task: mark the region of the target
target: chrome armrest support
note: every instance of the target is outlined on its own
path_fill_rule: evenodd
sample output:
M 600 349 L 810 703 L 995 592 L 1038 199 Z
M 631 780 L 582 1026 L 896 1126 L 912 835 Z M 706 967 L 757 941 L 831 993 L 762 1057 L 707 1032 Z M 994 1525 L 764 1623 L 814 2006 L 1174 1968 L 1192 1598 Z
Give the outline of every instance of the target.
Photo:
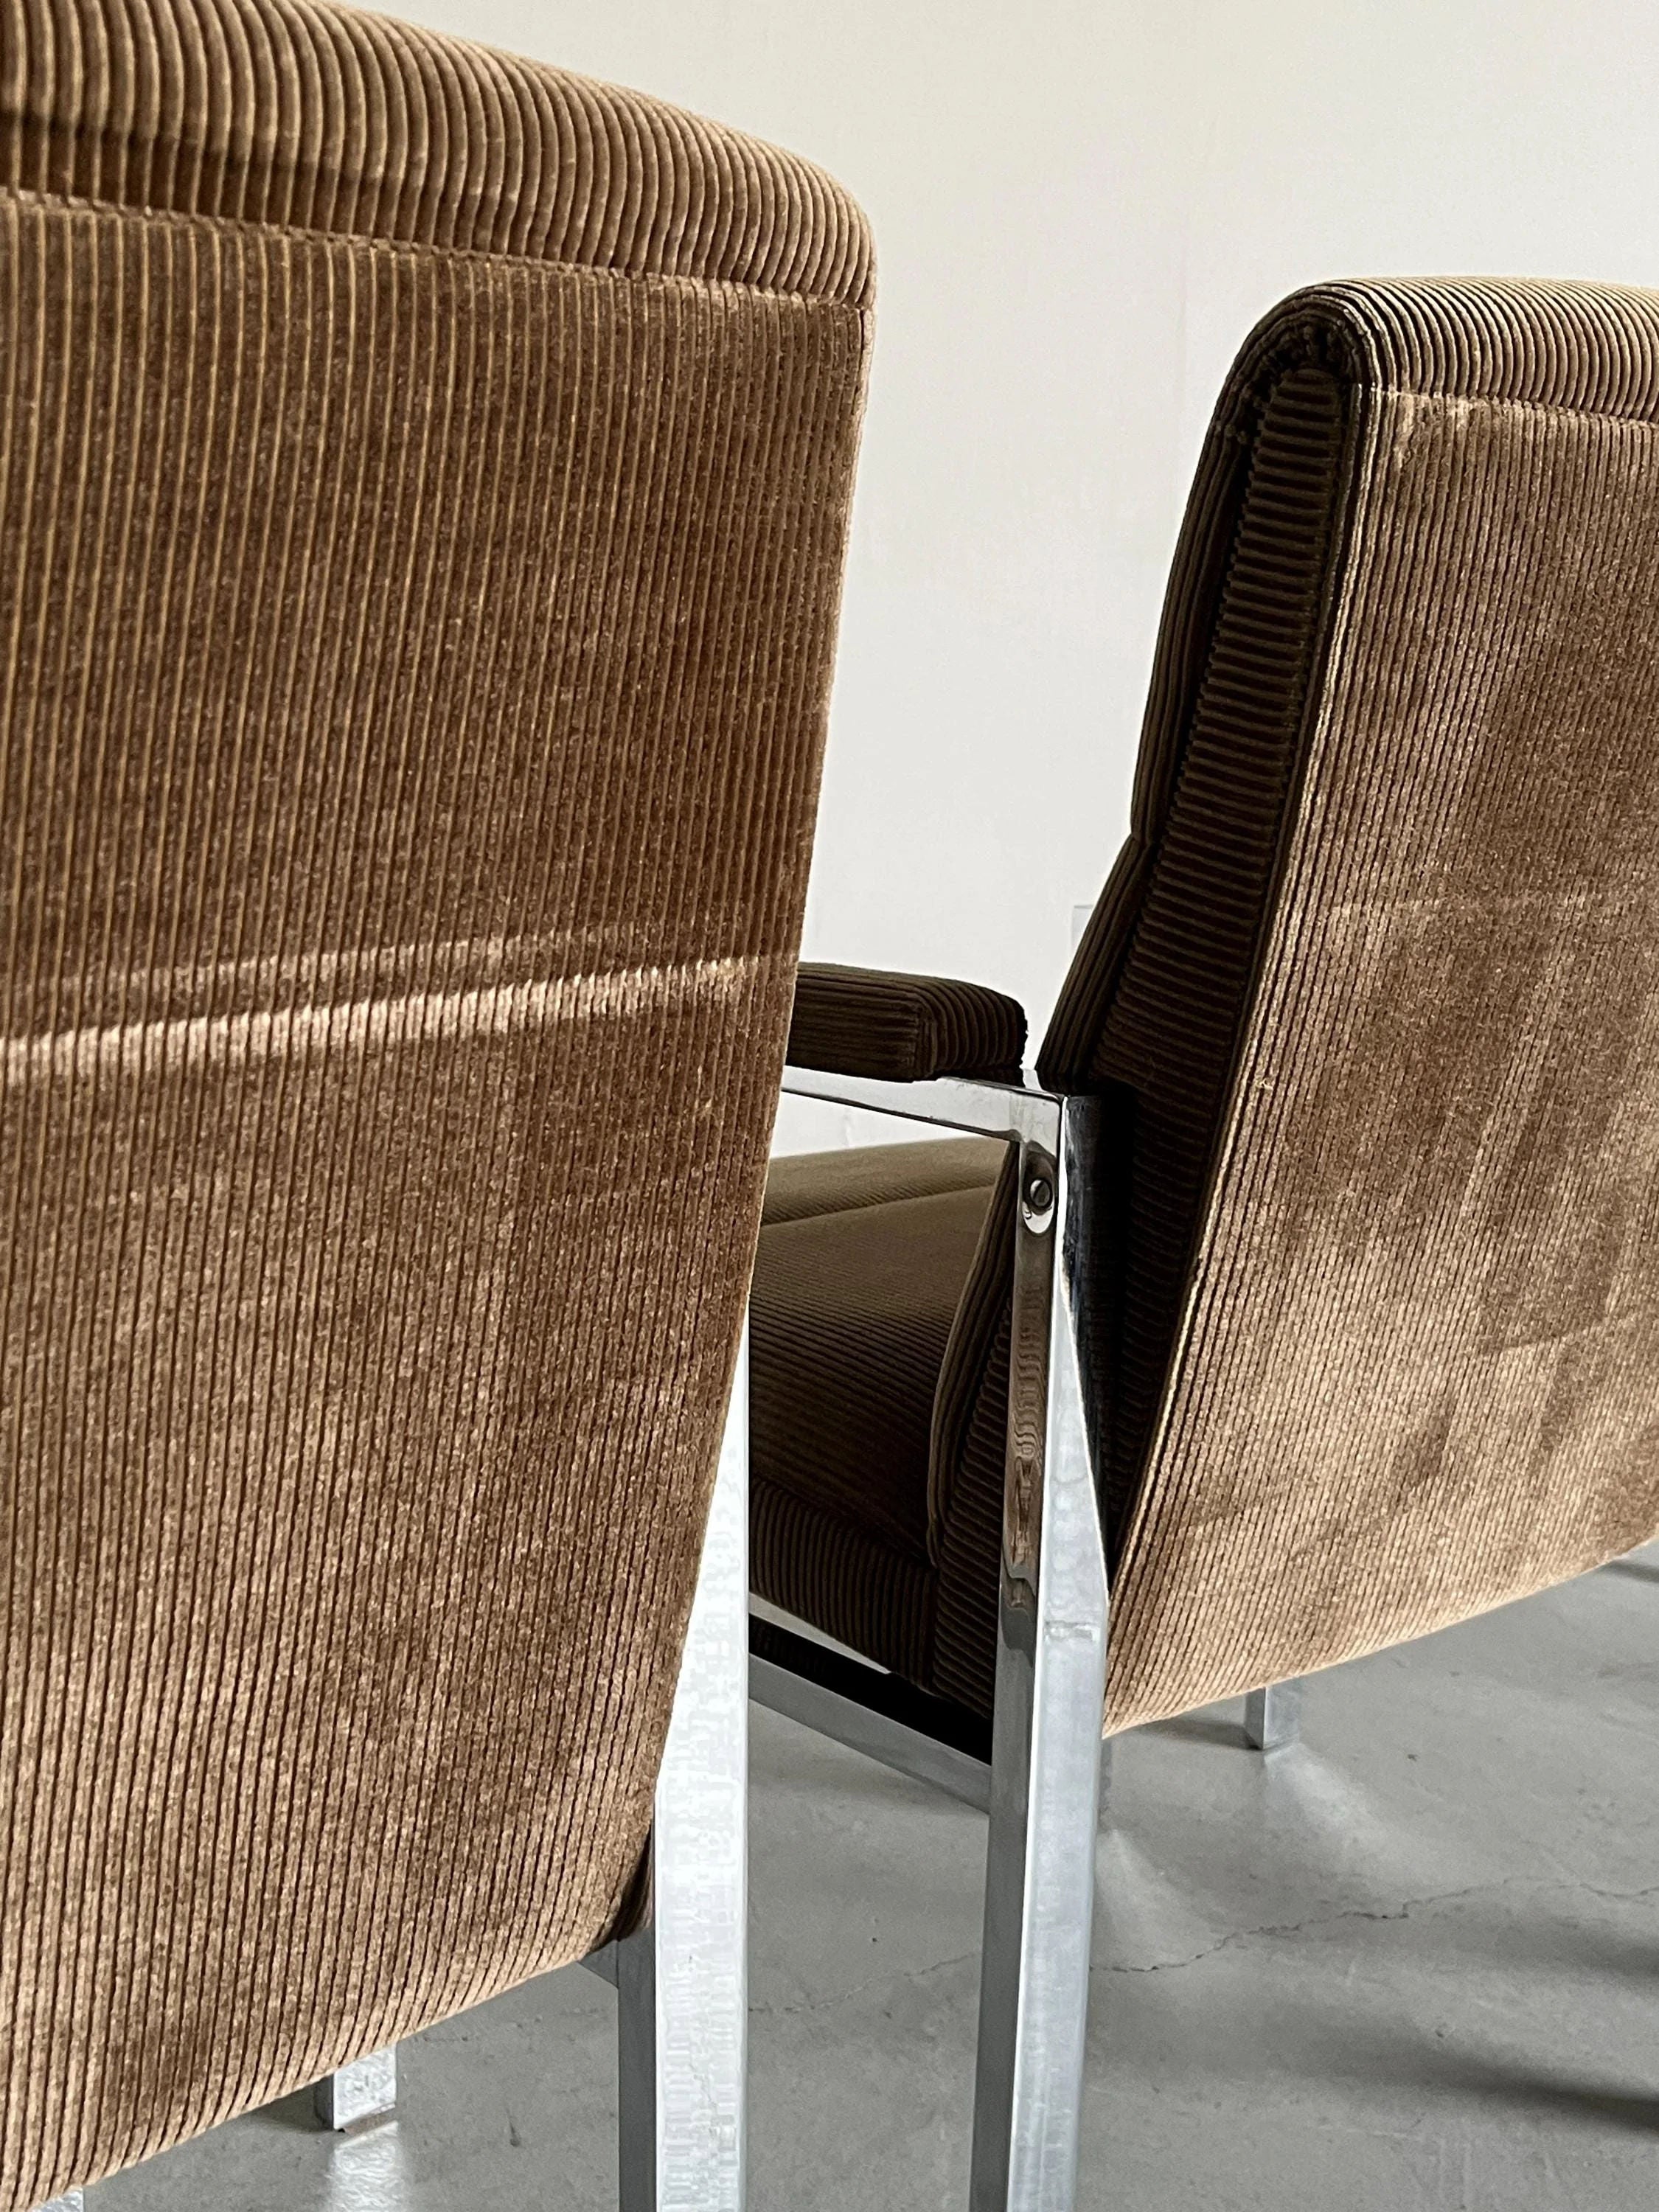
M 1096 1477 L 1090 1350 L 1094 1170 L 1101 1105 L 1094 1097 L 1054 1095 L 1028 1078 L 1016 1084 L 945 1078 L 903 1084 L 787 1066 L 785 1091 L 1002 1139 L 1018 1147 L 1005 1485 L 970 2212 L 1070 2212 L 1075 2201 L 1102 1757 L 1109 1594 Z
M 787 1094 L 816 1098 L 903 1119 L 1037 1146 L 1051 1155 L 1057 1151 L 1064 1098 L 1042 1088 L 1029 1075 L 1018 1084 L 951 1077 L 901 1082 L 792 1066 L 785 1068 L 781 1087 Z
M 1089 1357 L 1092 1273 L 1089 1246 L 1097 1210 L 1091 1188 L 1097 1128 L 1097 1102 L 1072 1097 L 1060 1103 L 1057 1140 L 1051 1147 L 1022 1143 L 1015 1251 L 992 1782 L 970 2212 L 1072 2212 L 1079 2148 L 1109 1601 L 1096 1477 Z

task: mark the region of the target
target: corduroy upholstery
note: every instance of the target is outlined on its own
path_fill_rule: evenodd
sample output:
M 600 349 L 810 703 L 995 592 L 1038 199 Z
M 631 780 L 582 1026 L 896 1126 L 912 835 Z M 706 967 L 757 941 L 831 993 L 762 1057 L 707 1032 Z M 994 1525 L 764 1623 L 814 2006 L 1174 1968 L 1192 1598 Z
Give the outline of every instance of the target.
M 911 1081 L 945 1075 L 1009 1076 L 1018 1072 L 1027 1035 L 1024 1012 L 1017 1001 L 985 987 L 949 980 L 804 963 L 798 974 L 788 1044 L 790 1064 L 890 1080 Z
M 1044 1081 L 1110 1101 L 1098 1187 L 1100 1439 L 1114 1587 L 1108 1726 L 1121 1728 L 1386 1646 L 1585 1570 L 1659 1531 L 1659 297 L 1573 284 L 1442 282 L 1328 285 L 1287 301 L 1248 344 L 1217 410 L 1175 563 L 1147 714 L 1131 834 L 1067 980 L 1037 1064 Z M 937 1569 L 921 1687 L 989 1710 L 1006 1401 L 1012 1189 L 1005 1175 L 991 1208 L 935 1389 L 929 1542 Z
M 1004 1148 L 994 1140 L 970 1139 L 856 1148 L 776 1159 L 769 1176 L 751 1314 L 751 1574 L 763 1594 L 912 1680 L 927 1672 L 937 1574 L 930 1545 L 929 1465 L 934 1391 L 953 1321 L 974 1259 Z
M 646 1837 L 744 1294 L 798 947 L 869 323 L 869 241 L 846 197 L 800 162 L 645 100 L 306 0 L 0 0 L 0 988 L 5 995 L 0 1346 L 0 2207 L 21 2208 L 132 2160 L 593 1947 L 616 1919 Z

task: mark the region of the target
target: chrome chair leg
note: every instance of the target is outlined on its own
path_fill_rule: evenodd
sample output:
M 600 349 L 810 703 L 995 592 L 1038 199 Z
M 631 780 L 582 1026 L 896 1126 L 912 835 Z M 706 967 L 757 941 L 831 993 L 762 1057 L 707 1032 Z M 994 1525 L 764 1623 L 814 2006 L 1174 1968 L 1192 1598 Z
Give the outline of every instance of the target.
M 715 1490 L 662 1769 L 657 1784 L 653 1834 L 651 1919 L 614 1948 L 618 2008 L 618 2139 L 620 2212 L 742 2212 L 745 2191 L 745 2086 L 747 2038 L 748 1351 L 746 1329 L 732 1388 Z
M 38 2212 L 84 2212 L 84 2194 L 78 2188 L 61 2196 L 38 2208 Z
M 396 2045 L 368 2054 L 331 2073 L 317 2083 L 313 2094 L 318 2122 L 325 2129 L 341 2132 L 394 2111 L 397 2094 Z
M 1069 2212 L 1075 2203 L 1100 1785 L 1109 1599 L 1080 1355 L 1086 1340 L 1087 1265 L 1081 1246 L 1087 1207 L 1073 1203 L 1086 1170 L 1086 1102 L 1066 1102 L 1054 1160 L 1030 1142 L 1022 1146 L 995 1711 L 970 2194 L 971 2212 Z
M 1246 1698 L 1243 1728 L 1244 1740 L 1249 1747 L 1265 1753 L 1291 1745 L 1299 1739 L 1304 1684 L 1297 1678 L 1250 1692 Z

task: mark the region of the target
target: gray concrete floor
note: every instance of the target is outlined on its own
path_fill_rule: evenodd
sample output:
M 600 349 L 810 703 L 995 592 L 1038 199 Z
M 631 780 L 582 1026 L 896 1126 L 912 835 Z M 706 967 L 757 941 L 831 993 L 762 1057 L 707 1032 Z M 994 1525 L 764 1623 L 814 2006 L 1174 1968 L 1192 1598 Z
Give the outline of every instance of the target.
M 1303 1745 L 1264 1762 L 1240 1747 L 1238 1707 L 1209 1711 L 1121 1741 L 1101 1850 L 1081 2204 L 1120 2212 L 1262 2208 L 1264 2212 L 1473 2212 L 1650 2208 L 1659 2197 L 1659 1546 L 1562 1589 L 1413 1646 L 1322 1675 L 1309 1686 Z M 964 2206 L 984 1824 L 977 1815 L 763 1712 L 754 1713 L 751 2201 L 760 2212 L 903 2212 Z M 318 2133 L 301 2098 L 253 2116 L 89 2191 L 88 2212 L 551 2212 L 614 2204 L 612 1993 L 578 1969 L 531 1985 L 404 2045 L 398 2118 L 343 2141 Z

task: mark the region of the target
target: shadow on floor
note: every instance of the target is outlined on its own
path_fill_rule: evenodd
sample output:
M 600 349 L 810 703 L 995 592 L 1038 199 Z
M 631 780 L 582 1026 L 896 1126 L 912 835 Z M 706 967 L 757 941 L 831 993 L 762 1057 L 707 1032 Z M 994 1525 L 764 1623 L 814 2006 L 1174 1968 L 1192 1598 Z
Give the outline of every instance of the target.
M 257 2118 L 258 2125 L 313 2134 L 325 2133 L 316 2116 L 313 2087 L 307 2086 L 258 2109 Z
M 1151 1724 L 1133 1733 L 1212 1747 L 1223 1747 L 1237 1754 L 1247 1748 L 1243 1732 L 1242 1714 L 1205 1709 Z
M 1332 2040 L 1328 2063 L 1308 2076 L 1332 2085 L 1352 2085 L 1361 2097 L 1386 2087 L 1455 2100 L 1507 2107 L 1528 2116 L 1603 2129 L 1610 2124 L 1622 2133 L 1659 2139 L 1659 2095 L 1621 2081 L 1571 2074 L 1455 2048 L 1438 2037 L 1431 2040 L 1405 2034 L 1356 2039 L 1352 2034 Z

